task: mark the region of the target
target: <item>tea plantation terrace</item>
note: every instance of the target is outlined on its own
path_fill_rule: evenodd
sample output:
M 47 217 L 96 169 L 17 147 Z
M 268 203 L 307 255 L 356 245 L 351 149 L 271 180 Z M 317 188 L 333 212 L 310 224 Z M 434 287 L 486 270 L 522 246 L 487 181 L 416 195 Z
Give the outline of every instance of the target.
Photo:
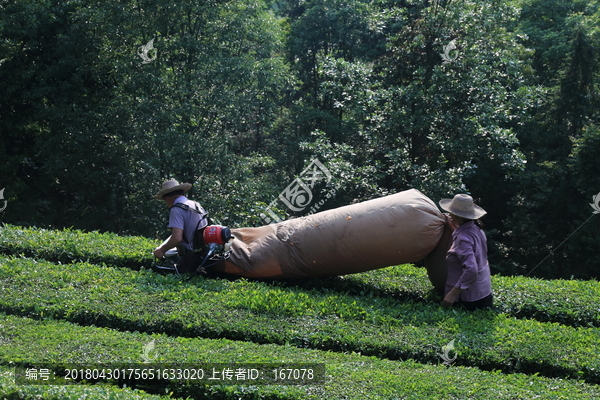
M 178 276 L 163 276 L 148 270 L 155 242 L 144 238 L 68 230 L 47 230 L 6 225 L 0 228 L 0 391 L 3 398 L 79 398 L 85 394 L 94 398 L 144 398 L 395 399 L 531 399 L 588 399 L 600 397 L 599 313 L 600 285 L 594 281 L 548 281 L 519 277 L 493 277 L 497 302 L 495 310 L 472 313 L 443 309 L 423 269 L 404 265 L 338 278 L 291 281 L 212 280 L 198 277 L 188 281 Z M 140 363 L 144 345 L 153 341 L 156 363 L 230 362 L 325 363 L 326 383 L 315 385 L 208 385 L 192 381 L 172 380 L 139 383 L 136 387 L 118 387 L 118 381 L 107 385 L 80 384 L 64 386 L 18 385 L 14 383 L 14 367 L 48 363 Z M 453 340 L 455 360 L 449 366 L 443 365 L 443 347 Z

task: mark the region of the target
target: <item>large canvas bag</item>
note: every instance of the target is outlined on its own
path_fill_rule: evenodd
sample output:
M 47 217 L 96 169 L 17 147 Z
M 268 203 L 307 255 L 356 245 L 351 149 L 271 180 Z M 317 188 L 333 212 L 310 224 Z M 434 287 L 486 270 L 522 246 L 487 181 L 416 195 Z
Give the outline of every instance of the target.
M 234 239 L 230 258 L 213 267 L 213 271 L 255 278 L 273 278 L 278 279 L 312 277 L 328 277 L 361 272 L 404 263 L 412 263 L 422 260 L 435 249 L 443 234 L 446 220 L 435 204 L 418 190 L 412 189 L 391 195 L 310 215 L 256 228 L 232 229 Z M 440 266 L 432 265 L 434 270 Z

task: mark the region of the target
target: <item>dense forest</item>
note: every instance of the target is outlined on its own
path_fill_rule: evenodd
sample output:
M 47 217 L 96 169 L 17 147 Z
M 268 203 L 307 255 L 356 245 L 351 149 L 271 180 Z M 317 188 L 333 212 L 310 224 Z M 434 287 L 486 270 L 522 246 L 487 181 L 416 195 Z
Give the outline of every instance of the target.
M 0 187 L 3 191 L 1 221 L 17 225 L 94 230 L 158 237 L 167 236 L 165 204 L 152 199 L 163 180 L 171 178 L 194 184 L 190 197 L 201 202 L 216 220 L 231 227 L 265 225 L 261 216 L 269 206 L 285 217 L 303 216 L 310 210 L 293 211 L 274 200 L 315 159 L 326 168 L 328 178 L 314 184 L 314 201 L 324 210 L 416 187 L 433 200 L 468 192 L 489 213 L 483 220 L 490 243 L 490 261 L 494 273 L 560 278 L 599 278 L 600 217 L 593 214 L 600 190 L 600 31 L 600 7 L 596 0 L 430 0 L 114 0 L 0 0 Z

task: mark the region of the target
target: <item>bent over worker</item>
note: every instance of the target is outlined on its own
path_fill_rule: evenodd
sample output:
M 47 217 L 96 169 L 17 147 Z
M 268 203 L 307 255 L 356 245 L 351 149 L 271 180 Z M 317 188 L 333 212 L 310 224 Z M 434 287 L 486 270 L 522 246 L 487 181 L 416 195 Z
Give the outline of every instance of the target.
M 491 274 L 487 256 L 487 239 L 479 219 L 487 213 L 484 209 L 475 204 L 471 196 L 464 194 L 456 194 L 453 199 L 443 199 L 438 203 L 442 209 L 450 213 L 451 220 L 456 229 L 452 235 L 453 243 L 446 256 L 447 271 L 448 273 L 443 302 L 444 306 L 450 307 L 456 304 L 470 310 L 490 308 L 493 304 L 493 297 L 491 285 Z
M 171 230 L 171 234 L 160 246 L 155 249 L 153 253 L 157 258 L 162 259 L 168 250 L 177 247 L 179 256 L 177 267 L 180 273 L 194 272 L 201 263 L 201 257 L 200 253 L 194 251 L 195 238 L 196 232 L 208 225 L 207 214 L 200 204 L 194 201 L 188 199 L 185 195 L 193 185 L 186 183 L 180 184 L 176 179 L 166 180 L 162 185 L 161 190 L 153 197 L 158 200 L 164 200 L 167 207 L 170 209 L 168 226 Z

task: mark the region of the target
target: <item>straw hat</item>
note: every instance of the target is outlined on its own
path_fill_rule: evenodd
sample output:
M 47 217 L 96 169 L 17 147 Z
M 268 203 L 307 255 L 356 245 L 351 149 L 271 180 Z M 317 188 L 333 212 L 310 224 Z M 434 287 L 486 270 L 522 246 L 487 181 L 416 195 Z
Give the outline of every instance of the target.
M 460 217 L 472 220 L 478 219 L 488 213 L 484 209 L 475 204 L 471 196 L 464 194 L 456 194 L 453 199 L 443 199 L 439 201 L 439 204 L 442 209 Z
M 154 195 L 154 199 L 162 200 L 164 195 L 175 191 L 182 190 L 186 192 L 190 189 L 192 185 L 188 183 L 179 184 L 179 183 L 176 179 L 171 179 L 163 182 L 161 190 L 156 194 Z

